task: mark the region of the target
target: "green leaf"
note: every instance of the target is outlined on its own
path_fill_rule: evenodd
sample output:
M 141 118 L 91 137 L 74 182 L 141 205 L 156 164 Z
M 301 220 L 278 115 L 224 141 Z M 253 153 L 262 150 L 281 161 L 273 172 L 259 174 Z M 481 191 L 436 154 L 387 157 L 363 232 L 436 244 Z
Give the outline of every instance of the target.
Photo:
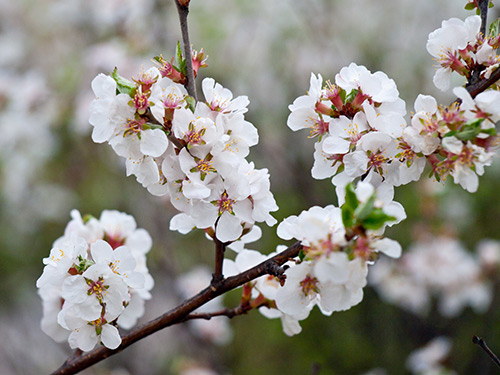
M 455 136 L 457 132 L 458 131 L 451 131 L 447 133 L 442 137 L 445 138 L 443 137 L 448 137 Z
M 353 226 L 354 224 L 354 212 L 348 205 L 344 204 L 341 208 L 341 212 L 343 224 L 344 224 L 345 228 L 349 228 Z
M 345 201 L 344 205 L 347 205 L 351 211 L 354 211 L 358 207 L 359 203 L 354 188 L 354 184 L 350 183 L 346 186 L 345 193 Z
M 117 70 L 116 66 L 111 75 L 111 76 L 115 81 L 117 85 L 117 89 L 118 93 L 123 93 L 127 94 L 131 97 L 133 98 L 135 94 L 136 88 L 136 87 L 135 83 L 119 75 L 117 71 Z
M 465 124 L 461 130 L 455 134 L 455 137 L 460 140 L 464 141 L 471 140 L 477 137 L 477 136 L 481 131 L 481 130 L 480 126 L 484 119 L 480 118 L 472 120 Z
M 360 222 L 364 220 L 366 218 L 373 212 L 374 208 L 375 198 L 375 194 L 373 194 L 365 203 L 361 205 L 355 210 L 354 215 L 357 221 Z
M 489 128 L 487 129 L 483 129 L 479 132 L 482 133 L 487 134 L 493 136 L 497 134 L 496 129 L 494 128 Z
M 187 74 L 186 67 L 186 60 L 183 58 L 182 53 L 181 45 L 179 41 L 178 40 L 176 51 L 176 65 L 177 65 L 176 69 L 181 73 L 185 75 Z
M 303 249 L 302 248 L 299 252 L 298 256 L 301 262 L 302 261 L 303 261 L 306 255 Z
M 467 3 L 465 6 L 465 9 L 468 10 L 472 10 L 476 8 L 476 4 L 473 3 L 473 2 L 469 2 L 471 3 Z
M 385 223 L 396 220 L 396 218 L 392 216 L 388 215 L 380 208 L 375 208 L 371 213 L 368 217 L 367 217 L 360 223 L 365 229 L 374 230 L 380 229 Z
M 500 18 L 491 23 L 491 24 L 489 28 L 489 36 L 491 37 L 495 37 L 500 34 Z
M 185 100 L 188 105 L 189 109 L 194 113 L 196 105 L 196 102 L 194 98 L 190 96 L 186 96 Z

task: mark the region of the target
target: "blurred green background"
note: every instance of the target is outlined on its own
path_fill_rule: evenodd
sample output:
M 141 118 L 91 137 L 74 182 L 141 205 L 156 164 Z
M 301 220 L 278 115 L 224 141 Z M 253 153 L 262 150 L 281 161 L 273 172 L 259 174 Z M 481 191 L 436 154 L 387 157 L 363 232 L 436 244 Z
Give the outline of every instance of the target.
M 143 322 L 157 316 L 179 302 L 174 280 L 200 263 L 213 267 L 213 249 L 201 232 L 183 236 L 168 230 L 170 218 L 176 213 L 170 205 L 150 195 L 131 177 L 126 177 L 123 163 L 108 146 L 92 143 L 87 111 L 93 96 L 89 82 L 99 73 L 109 73 L 116 65 L 123 76 L 130 77 L 151 66 L 153 55 L 172 56 L 177 41 L 181 39 L 174 1 L 136 0 L 23 0 L 16 2 L 0 0 L 0 374 L 39 374 L 54 371 L 71 352 L 66 344 L 56 344 L 39 329 L 42 309 L 35 285 L 54 240 L 62 235 L 72 207 L 98 217 L 103 209 L 116 209 L 130 214 L 153 236 L 154 246 L 149 255 L 149 268 L 156 282 Z M 455 99 L 432 87 L 433 61 L 424 49 L 428 34 L 440 26 L 442 19 L 466 17 L 465 1 L 273 0 L 192 0 L 189 22 L 193 47 L 206 50 L 209 66 L 199 74 L 212 77 L 237 95 L 248 95 L 251 102 L 246 118 L 258 128 L 261 142 L 249 154 L 257 167 L 270 169 L 271 187 L 280 209 L 274 216 L 279 220 L 313 206 L 336 203 L 335 191 L 329 181 L 314 181 L 310 175 L 314 142 L 304 133 L 293 133 L 286 127 L 289 103 L 308 90 L 310 73 L 321 73 L 324 79 L 333 80 L 336 73 L 351 62 L 364 65 L 373 72 L 381 70 L 394 79 L 410 113 L 418 93 L 433 94 L 444 104 Z M 453 346 L 448 365 L 459 374 L 498 374 L 484 353 L 470 342 L 473 334 L 483 335 L 492 348 L 500 352 L 499 299 L 497 295 L 487 312 L 479 315 L 467 308 L 459 316 L 447 320 L 434 309 L 426 316 L 418 316 L 383 302 L 372 288 L 366 287 L 364 302 L 350 310 L 327 317 L 314 310 L 312 316 L 302 323 L 303 333 L 291 338 L 283 334 L 281 324 L 254 312 L 231 321 L 233 341 L 220 347 L 197 337 L 185 324 L 165 330 L 82 373 L 86 374 L 181 374 L 190 363 L 201 363 L 219 374 L 319 374 L 358 375 L 375 368 L 387 369 L 386 375 L 409 374 L 404 362 L 410 353 L 438 335 L 450 336 Z M 387 234 L 400 242 L 405 250 L 411 245 L 415 232 L 424 222 L 433 233 L 453 233 L 471 251 L 482 238 L 499 239 L 500 207 L 498 191 L 500 184 L 500 165 L 493 165 L 480 180 L 479 192 L 471 195 L 450 183 L 428 195 L 424 184 L 416 183 L 396 189 L 396 199 L 405 206 L 409 218 Z M 273 228 L 264 228 L 263 240 L 249 247 L 268 253 L 281 243 Z M 235 306 L 239 299 L 237 290 L 225 299 L 227 306 Z M 491 10 L 490 19 L 498 16 L 499 4 Z

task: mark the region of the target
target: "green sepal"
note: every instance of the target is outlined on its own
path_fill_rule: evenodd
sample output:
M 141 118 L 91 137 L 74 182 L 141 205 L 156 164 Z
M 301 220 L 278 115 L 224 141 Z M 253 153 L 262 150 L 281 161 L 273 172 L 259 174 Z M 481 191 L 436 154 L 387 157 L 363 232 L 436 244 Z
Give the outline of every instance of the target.
M 500 18 L 491 23 L 489 29 L 489 34 L 487 34 L 491 37 L 495 37 L 500 34 Z
M 95 218 L 94 216 L 89 214 L 85 214 L 82 218 L 83 223 L 85 224 L 92 219 Z
M 77 259 L 78 259 L 78 264 L 76 264 L 75 262 L 74 267 L 78 272 L 80 274 L 86 271 L 89 267 L 93 265 L 94 263 L 93 261 L 88 259 L 84 259 L 80 254 Z
M 353 89 L 347 96 L 345 99 L 344 103 L 351 102 L 355 99 L 359 91 L 360 90 Z
M 341 98 L 343 103 L 346 103 L 346 91 L 343 89 L 341 89 L 339 93 L 340 98 Z
M 189 109 L 194 113 L 195 111 L 196 104 L 196 100 L 192 97 L 191 96 L 187 96 L 186 95 L 185 100 L 187 104 Z
M 375 208 L 360 224 L 366 229 L 372 230 L 376 230 L 381 228 L 385 223 L 396 220 L 396 218 L 392 216 L 388 215 L 380 208 Z
M 302 248 L 299 252 L 298 256 L 300 261 L 303 261 L 306 255 L 306 254 Z
M 132 98 L 134 97 L 136 91 L 136 87 L 135 83 L 119 75 L 117 71 L 117 70 L 116 66 L 111 75 L 111 76 L 115 81 L 117 85 L 117 93 L 124 93 L 128 95 Z

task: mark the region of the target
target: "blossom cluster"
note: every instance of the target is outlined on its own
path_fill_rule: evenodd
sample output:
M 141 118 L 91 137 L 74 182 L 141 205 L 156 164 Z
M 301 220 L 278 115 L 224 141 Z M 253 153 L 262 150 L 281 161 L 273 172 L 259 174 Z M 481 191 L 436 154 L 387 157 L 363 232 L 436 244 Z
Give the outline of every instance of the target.
M 48 257 L 43 260 L 45 266 L 42 274 L 37 281 L 38 292 L 43 302 L 44 315 L 41 322 L 42 331 L 58 342 L 68 340 L 70 346 L 85 351 L 92 350 L 99 341 L 108 348 L 115 349 L 120 345 L 121 339 L 117 326 L 127 329 L 132 328 L 143 314 L 145 300 L 152 298 L 150 292 L 154 284 L 146 264 L 146 255 L 152 245 L 151 238 L 146 230 L 137 228 L 135 220 L 132 216 L 116 211 L 103 211 L 99 219 L 92 217 L 83 218 L 77 210 L 72 210 L 72 220 L 67 224 L 64 235 L 55 241 Z
M 163 64 L 159 69 L 154 67 L 142 73 L 134 80 L 135 84 L 122 78 L 115 72 L 110 76 L 99 74 L 92 83 L 96 97 L 91 107 L 90 123 L 94 126 L 92 137 L 95 142 L 108 142 L 118 155 L 126 158 L 127 175 L 135 175 L 140 183 L 156 196 L 168 196 L 173 206 L 182 212 L 172 218 L 170 228 L 185 234 L 194 228 L 204 229 L 221 242 L 229 242 L 237 239 L 256 222 L 264 222 L 272 226 L 276 221 L 269 213 L 278 209 L 270 188 L 268 169 L 256 169 L 254 164 L 246 160 L 250 147 L 258 143 L 257 129 L 243 117 L 250 100 L 245 96 L 233 97 L 232 93 L 210 78 L 204 78 L 202 85 L 205 101 L 196 102 L 187 93 L 184 87 L 169 78 L 182 79 L 174 77 L 171 64 L 159 59 Z
M 401 247 L 396 241 L 383 237 L 384 228 L 398 223 L 406 217 L 403 207 L 398 203 L 392 201 L 393 189 L 386 189 L 387 184 L 376 190 L 368 182 L 359 182 L 355 190 L 350 183 L 346 188 L 344 202 L 340 208 L 330 205 L 323 208 L 315 206 L 297 216 L 290 216 L 279 224 L 277 232 L 279 237 L 286 240 L 294 238 L 302 243 L 303 249 L 298 259 L 287 262 L 284 285 L 274 276 L 261 277 L 252 284 L 252 296 L 254 303 L 264 315 L 270 318 L 281 318 L 285 334 L 291 335 L 301 332 L 299 321 L 307 318 L 316 304 L 324 315 L 330 315 L 334 312 L 346 310 L 359 303 L 363 296 L 363 288 L 367 283 L 368 265 L 373 264 L 380 252 L 397 259 L 401 254 Z M 232 274 L 243 271 L 271 257 L 277 253 L 266 256 L 256 251 L 244 249 L 238 253 L 234 263 L 227 261 L 225 272 Z M 281 245 L 276 252 L 284 250 Z
M 443 21 L 441 27 L 430 34 L 426 45 L 427 51 L 431 54 L 438 64 L 433 79 L 435 86 L 442 91 L 447 91 L 450 86 L 451 73 L 455 72 L 469 80 L 472 76 L 473 72 L 481 68 L 480 78 L 489 78 L 492 72 L 500 66 L 500 58 L 495 51 L 500 45 L 500 37 L 497 30 L 491 29 L 489 35 L 484 35 L 480 32 L 481 24 L 481 18 L 477 15 L 467 17 L 464 21 L 454 18 Z
M 373 268 L 370 274 L 369 282 L 384 300 L 417 314 L 424 315 L 431 309 L 433 299 L 435 299 L 440 314 L 447 317 L 454 317 L 459 315 L 466 306 L 470 306 L 478 313 L 484 312 L 489 307 L 493 297 L 492 277 L 496 272 L 500 258 L 500 246 L 498 242 L 486 241 L 479 244 L 476 256 L 466 250 L 461 243 L 452 238 L 442 236 L 435 238 L 425 238 L 416 243 L 407 250 L 401 258 L 394 262 L 387 259 L 380 259 Z
M 411 148 L 412 152 L 426 157 L 432 169 L 432 173 L 438 181 L 451 175 L 455 183 L 460 184 L 466 191 L 475 192 L 478 187 L 478 175 L 484 174 L 484 167 L 490 165 L 498 149 L 498 137 L 494 126 L 500 119 L 500 92 L 493 90 L 486 91 L 478 95 L 473 99 L 466 89 L 462 87 L 457 87 L 452 91 L 460 99 L 460 105 L 456 102 L 449 106 L 438 106 L 436 100 L 430 95 L 419 95 L 415 102 L 415 113 L 411 121 L 411 125 L 404 129 L 403 139 Z
M 308 94 L 298 98 L 289 107 L 291 111 L 287 124 L 294 131 L 308 127 L 311 131 L 310 138 L 318 137 L 315 147 L 312 175 L 317 180 L 332 177 L 332 184 L 342 187 L 358 178 L 376 185 L 385 184 L 399 186 L 419 179 L 427 162 L 432 167 L 432 173 L 438 181 L 451 175 L 455 182 L 471 193 L 478 189 L 478 175 L 484 174 L 484 167 L 490 165 L 498 147 L 498 137 L 494 126 L 500 119 L 500 92 L 496 90 L 485 91 L 473 98 L 465 88 L 457 87 L 452 91 L 459 99 L 450 106 L 439 106 L 434 98 L 428 95 L 419 95 L 415 102 L 415 112 L 408 127 L 403 117 L 406 113 L 404 101 L 400 99 L 395 83 L 382 72 L 371 73 L 364 67 L 352 63 L 335 76 L 335 85 L 328 81 L 323 87 L 323 77 L 312 74 Z M 470 60 L 462 70 L 467 78 L 482 65 L 482 74 L 491 74 L 492 69 L 498 68 L 500 61 L 494 50 L 498 47 L 499 39 L 498 35 L 485 38 L 479 33 L 480 19 L 475 16 L 462 21 L 455 19 L 443 22 L 443 28 L 432 32 L 429 36 L 427 47 L 430 53 L 439 56 L 443 66 L 455 55 Z M 444 87 L 443 80 L 452 65 L 441 68 L 436 72 L 435 81 L 441 82 L 440 88 L 449 87 L 449 81 Z
M 376 186 L 385 182 L 397 186 L 419 179 L 426 161 L 418 157 L 401 139 L 406 123 L 404 117 L 406 113 L 405 102 L 400 98 L 395 82 L 382 72 L 371 73 L 367 68 L 351 63 L 348 67 L 344 67 L 335 77 L 335 84 L 328 81 L 323 88 L 322 76 L 311 74 L 310 88 L 307 95 L 299 97 L 289 107 L 291 111 L 287 124 L 294 131 L 305 128 L 310 128 L 310 137 L 318 137 L 315 147 L 312 176 L 317 179 L 333 177 L 332 182 L 335 186 L 344 186 L 360 177 Z

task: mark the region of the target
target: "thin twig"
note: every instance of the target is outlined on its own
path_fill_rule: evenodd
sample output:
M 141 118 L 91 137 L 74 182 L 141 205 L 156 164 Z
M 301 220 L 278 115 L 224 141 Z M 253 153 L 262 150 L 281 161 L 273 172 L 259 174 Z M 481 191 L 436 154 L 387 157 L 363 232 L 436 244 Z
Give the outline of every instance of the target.
M 214 317 L 224 316 L 231 319 L 233 317 L 245 314 L 252 309 L 252 306 L 248 304 L 249 305 L 240 305 L 235 308 L 231 309 L 224 309 L 217 311 L 209 313 L 192 313 L 186 316 L 183 320 L 184 321 L 190 320 L 199 319 L 209 320 Z
M 490 0 L 479 0 L 479 8 L 481 20 L 481 24 L 480 31 L 483 35 L 486 35 L 487 20 L 487 16 L 488 8 Z
M 157 318 L 134 329 L 122 337 L 122 342 L 120 346 L 114 350 L 101 346 L 91 351 L 83 353 L 78 356 L 74 355 L 68 358 L 64 364 L 51 375 L 61 375 L 74 374 L 90 366 L 103 360 L 108 357 L 118 353 L 134 343 L 154 333 L 167 327 L 182 322 L 193 311 L 216 297 L 225 293 L 259 277 L 267 274 L 268 263 L 273 262 L 281 266 L 289 260 L 297 256 L 302 248 L 301 242 L 296 242 L 295 244 L 271 258 L 250 269 L 235 276 L 224 279 L 216 286 L 212 285 L 206 288 L 193 297 L 189 299 Z
M 184 56 L 186 63 L 186 77 L 187 81 L 185 86 L 190 96 L 191 96 L 197 101 L 197 96 L 195 83 L 195 79 L 192 60 L 192 49 L 189 36 L 188 25 L 187 19 L 189 11 L 189 7 L 188 2 L 183 2 L 187 4 L 182 6 L 179 0 L 175 0 L 178 12 L 183 42 Z
M 473 343 L 479 345 L 490 357 L 496 365 L 500 367 L 500 361 L 499 359 L 491 350 L 486 344 L 483 338 L 481 338 L 477 336 L 473 336 L 473 340 L 472 338 Z

